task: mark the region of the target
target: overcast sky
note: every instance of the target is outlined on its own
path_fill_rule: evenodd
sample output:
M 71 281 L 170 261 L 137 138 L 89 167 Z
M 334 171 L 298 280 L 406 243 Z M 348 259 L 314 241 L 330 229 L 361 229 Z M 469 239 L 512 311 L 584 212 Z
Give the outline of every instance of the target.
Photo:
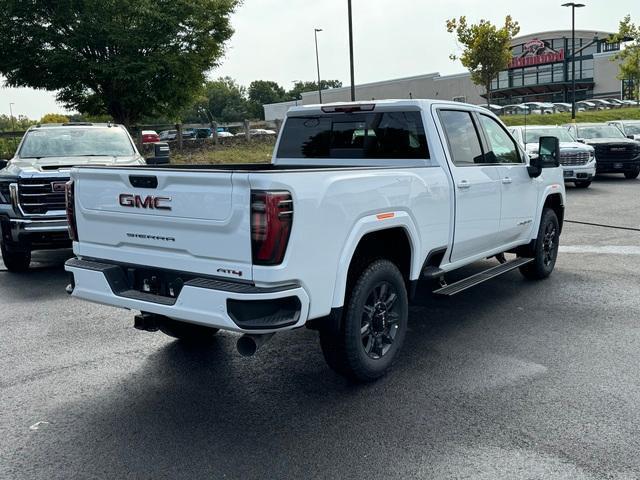
M 482 18 L 501 24 L 506 14 L 511 14 L 521 25 L 521 34 L 571 28 L 570 9 L 559 6 L 565 1 L 463 0 L 430 1 L 418 0 L 353 0 L 355 66 L 356 84 L 435 72 L 450 74 L 465 71 L 460 64 L 449 59 L 449 54 L 458 51 L 452 34 L 446 33 L 445 24 L 447 18 L 464 15 L 474 22 Z M 338 79 L 348 86 L 349 78 L 347 0 L 246 0 L 231 19 L 236 32 L 228 44 L 227 51 L 220 67 L 210 73 L 209 77 L 230 76 L 246 86 L 254 79 L 273 80 L 289 89 L 295 80 L 313 80 L 316 76 L 313 28 L 323 28 L 318 35 L 322 78 Z M 616 31 L 619 20 L 629 13 L 636 23 L 640 23 L 640 0 L 586 0 L 587 7 L 576 10 L 576 29 Z M 56 104 L 53 93 L 24 89 L 0 88 L 0 113 L 9 113 L 9 103 L 14 102 L 14 113 L 39 119 L 44 113 L 64 110 Z

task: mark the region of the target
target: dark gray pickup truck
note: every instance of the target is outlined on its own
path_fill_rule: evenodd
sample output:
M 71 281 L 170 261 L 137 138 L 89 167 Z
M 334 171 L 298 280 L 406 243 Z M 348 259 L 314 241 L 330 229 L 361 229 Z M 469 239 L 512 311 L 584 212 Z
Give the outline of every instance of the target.
M 2 235 L 0 244 L 3 262 L 9 271 L 16 272 L 28 270 L 31 260 L 31 251 L 36 250 L 71 248 L 65 213 L 65 185 L 69 178 L 70 167 L 85 165 L 116 165 L 127 166 L 144 165 L 145 161 L 138 151 L 127 130 L 122 125 L 77 123 L 72 124 L 50 124 L 31 127 L 24 136 L 13 158 L 8 161 L 0 161 L 0 224 Z

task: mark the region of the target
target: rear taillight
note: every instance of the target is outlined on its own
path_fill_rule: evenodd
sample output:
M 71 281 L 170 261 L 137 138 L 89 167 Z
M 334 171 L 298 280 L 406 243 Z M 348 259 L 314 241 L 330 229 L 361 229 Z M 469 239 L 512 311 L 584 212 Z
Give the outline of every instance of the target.
M 282 262 L 285 254 L 291 230 L 293 215 L 293 201 L 290 193 L 286 191 L 259 191 L 253 190 L 251 194 L 251 231 L 253 263 L 257 265 L 276 265 Z
M 67 217 L 69 234 L 72 241 L 78 241 L 77 225 L 76 221 L 75 210 L 75 192 L 73 179 L 65 184 L 65 190 L 66 214 Z

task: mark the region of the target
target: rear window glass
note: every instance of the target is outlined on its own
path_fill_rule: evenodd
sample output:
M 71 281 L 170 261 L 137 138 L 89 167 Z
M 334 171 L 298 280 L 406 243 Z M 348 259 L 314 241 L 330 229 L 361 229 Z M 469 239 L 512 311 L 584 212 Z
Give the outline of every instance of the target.
M 428 159 L 429 155 L 425 133 L 420 113 L 416 111 L 408 112 L 393 112 L 313 115 L 300 117 L 296 116 L 287 118 L 277 154 L 279 158 L 344 158 L 381 159 Z

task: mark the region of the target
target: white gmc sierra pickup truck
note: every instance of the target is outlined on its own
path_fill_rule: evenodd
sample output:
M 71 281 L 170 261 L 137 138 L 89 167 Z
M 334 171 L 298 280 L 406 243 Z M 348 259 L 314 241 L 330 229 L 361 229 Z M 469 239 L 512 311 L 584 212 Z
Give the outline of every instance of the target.
M 397 355 L 407 331 L 408 303 L 420 278 L 433 281 L 435 295 L 452 295 L 517 267 L 527 279 L 545 279 L 554 269 L 563 219 L 565 198 L 563 175 L 559 163 L 559 143 L 556 137 L 540 137 L 539 156 L 530 158 L 494 115 L 482 108 L 459 103 L 423 100 L 391 100 L 297 107 L 289 111 L 278 139 L 271 164 L 146 167 L 82 167 L 73 169 L 67 189 L 67 212 L 76 257 L 65 264 L 73 279 L 67 290 L 75 297 L 138 311 L 134 325 L 141 330 L 161 331 L 184 340 L 204 340 L 220 329 L 244 333 L 237 342 L 241 354 L 250 355 L 276 332 L 305 326 L 319 330 L 321 349 L 331 369 L 357 381 L 372 381 L 385 373 Z M 456 283 L 446 284 L 447 273 L 476 261 L 496 256 L 498 265 Z M 516 254 L 509 261 L 504 253 Z

